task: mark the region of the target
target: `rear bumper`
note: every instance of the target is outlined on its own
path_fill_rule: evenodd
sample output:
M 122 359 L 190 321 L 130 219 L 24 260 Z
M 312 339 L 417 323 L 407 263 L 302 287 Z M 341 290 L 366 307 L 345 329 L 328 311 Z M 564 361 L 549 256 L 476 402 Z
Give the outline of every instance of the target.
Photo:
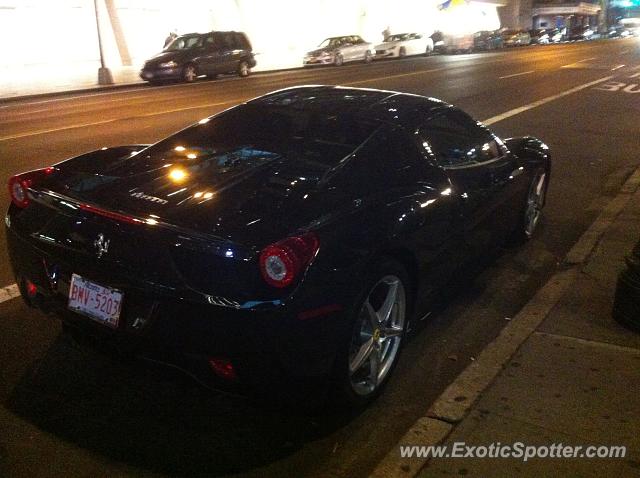
M 164 293 L 152 288 L 141 287 L 127 278 L 112 276 L 107 272 L 91 270 L 66 258 L 52 257 L 32 243 L 7 227 L 7 239 L 10 261 L 23 297 L 28 304 L 58 317 L 73 334 L 87 339 L 98 347 L 117 354 L 148 359 L 181 368 L 212 387 L 250 393 L 293 387 L 312 387 L 324 385 L 331 372 L 338 344 L 345 333 L 346 320 L 344 311 L 335 311 L 301 321 L 294 305 L 274 307 L 262 310 L 239 309 L 189 301 L 180 297 L 180 292 Z M 68 310 L 67 305 L 71 273 L 76 273 L 99 284 L 118 287 L 124 294 L 122 311 L 117 328 L 112 329 L 90 318 Z M 229 360 L 233 365 L 238 379 L 229 381 L 216 376 L 208 363 L 211 358 Z M 37 285 L 37 296 L 29 298 L 24 287 L 27 280 Z M 57 273 L 55 282 L 50 275 L 51 265 L 55 265 Z
M 174 68 L 154 68 L 142 69 L 139 75 L 143 80 L 148 81 L 153 81 L 173 79 L 177 79 L 181 78 L 182 74 L 182 68 L 178 67 Z

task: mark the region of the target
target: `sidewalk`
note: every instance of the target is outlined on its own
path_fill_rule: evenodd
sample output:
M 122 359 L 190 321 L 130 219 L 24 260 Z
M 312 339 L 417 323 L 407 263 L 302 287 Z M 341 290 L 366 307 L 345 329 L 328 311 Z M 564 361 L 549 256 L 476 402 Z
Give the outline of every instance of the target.
M 637 429 L 640 418 L 640 335 L 627 330 L 613 320 L 611 313 L 617 275 L 624 266 L 623 256 L 629 253 L 640 237 L 640 189 L 636 189 L 626 206 L 610 225 L 585 262 L 573 266 L 575 273 L 568 288 L 543 321 L 521 346 L 444 443 L 450 445 L 456 442 L 487 446 L 495 442 L 508 445 L 519 442 L 529 445 L 623 445 L 627 447 L 627 456 L 622 459 L 564 459 L 538 458 L 524 463 L 520 460 L 491 458 L 431 459 L 420 472 L 419 477 L 463 475 L 470 476 L 582 476 L 605 477 L 640 476 L 640 434 Z
M 484 349 L 415 423 L 400 441 L 378 465 L 371 476 L 377 478 L 418 476 L 424 478 L 447 476 L 496 477 L 615 477 L 640 476 L 640 334 L 629 331 L 614 321 L 611 314 L 618 273 L 624 268 L 624 258 L 640 238 L 640 169 L 639 167 L 569 253 L 563 270 L 550 279 L 509 323 L 495 340 Z M 446 444 L 446 452 L 451 454 L 454 444 L 482 448 L 511 446 L 517 443 L 534 447 L 555 445 L 582 446 L 583 452 L 589 446 L 626 446 L 625 458 L 532 458 L 525 462 L 522 458 L 468 457 L 458 458 L 402 457 L 400 448 L 406 445 L 428 447 Z
M 139 76 L 140 66 L 135 66 L 111 68 L 114 84 L 110 85 L 98 85 L 98 63 L 93 63 L 71 70 L 67 69 L 60 71 L 56 71 L 51 68 L 35 67 L 30 72 L 17 75 L 10 71 L 2 70 L 0 78 L 0 101 L 28 96 L 53 94 L 76 91 L 97 91 L 108 90 L 119 87 L 145 83 Z

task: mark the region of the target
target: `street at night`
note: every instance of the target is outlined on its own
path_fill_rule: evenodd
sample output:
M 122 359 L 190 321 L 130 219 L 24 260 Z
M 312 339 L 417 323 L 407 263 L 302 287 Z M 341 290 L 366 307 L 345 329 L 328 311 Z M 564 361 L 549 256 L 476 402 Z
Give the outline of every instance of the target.
M 48 166 L 99 148 L 130 144 L 151 144 L 206 117 L 271 91 L 301 85 L 329 85 L 397 91 L 437 98 L 461 108 L 503 138 L 528 135 L 544 140 L 552 153 L 553 166 L 544 214 L 534 237 L 521 247 L 505 247 L 458 273 L 426 323 L 405 345 L 398 365 L 381 395 L 360 412 L 326 410 L 312 414 L 283 411 L 250 398 L 210 391 L 179 371 L 116 358 L 78 344 L 62 333 L 60 321 L 26 305 L 18 296 L 7 252 L 5 227 L 0 229 L 0 287 L 7 287 L 0 298 L 0 475 L 9 477 L 118 476 L 260 476 L 357 477 L 370 475 L 463 370 L 473 362 L 551 278 L 569 268 L 566 257 L 638 169 L 640 101 L 640 38 L 632 38 L 532 46 L 480 53 L 424 56 L 333 66 L 256 73 L 244 79 L 230 76 L 156 86 L 141 84 L 115 88 L 0 100 L 0 177 Z M 604 412 L 615 429 L 638 431 L 638 335 L 621 327 L 608 317 L 609 322 L 573 329 L 569 319 L 542 322 L 535 334 L 602 343 L 629 351 L 635 372 L 625 370 L 635 397 L 621 414 L 632 422 L 618 422 L 614 412 Z M 636 434 L 625 443 L 629 455 L 621 461 L 594 464 L 583 476 L 637 476 L 640 443 Z M 455 475 L 474 466 L 443 462 L 421 470 L 426 476 Z M 559 419 L 558 428 L 529 422 L 530 428 L 540 425 L 548 435 L 565 432 L 564 441 L 580 444 L 593 438 L 568 431 Z M 11 198 L 0 194 L 0 209 L 6 212 Z M 505 432 L 494 440 L 521 439 Z M 525 477 L 536 475 L 517 462 Z M 629 250 L 615 251 L 621 259 Z M 609 291 L 616 284 L 602 284 Z

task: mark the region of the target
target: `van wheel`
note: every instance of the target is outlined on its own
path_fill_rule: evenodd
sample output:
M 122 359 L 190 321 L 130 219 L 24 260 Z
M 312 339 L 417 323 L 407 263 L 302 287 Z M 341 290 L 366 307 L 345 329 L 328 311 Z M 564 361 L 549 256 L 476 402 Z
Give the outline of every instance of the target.
M 189 64 L 184 67 L 182 77 L 185 82 L 192 82 L 196 80 L 198 75 L 195 66 L 191 64 Z
M 250 69 L 249 64 L 245 61 L 241 61 L 239 64 L 238 68 L 238 72 L 239 76 L 244 78 L 245 77 L 249 76 L 250 73 Z

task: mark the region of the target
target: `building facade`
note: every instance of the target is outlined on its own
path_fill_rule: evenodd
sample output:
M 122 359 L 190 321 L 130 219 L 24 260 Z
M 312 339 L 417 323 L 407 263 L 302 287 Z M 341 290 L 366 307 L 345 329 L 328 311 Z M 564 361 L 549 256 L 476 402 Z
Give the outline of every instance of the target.
M 601 8 L 599 2 L 584 1 L 576 2 L 568 2 L 561 0 L 534 0 L 531 11 L 533 28 L 557 28 L 561 29 L 566 28 L 570 30 L 573 28 L 584 26 L 598 27 Z

